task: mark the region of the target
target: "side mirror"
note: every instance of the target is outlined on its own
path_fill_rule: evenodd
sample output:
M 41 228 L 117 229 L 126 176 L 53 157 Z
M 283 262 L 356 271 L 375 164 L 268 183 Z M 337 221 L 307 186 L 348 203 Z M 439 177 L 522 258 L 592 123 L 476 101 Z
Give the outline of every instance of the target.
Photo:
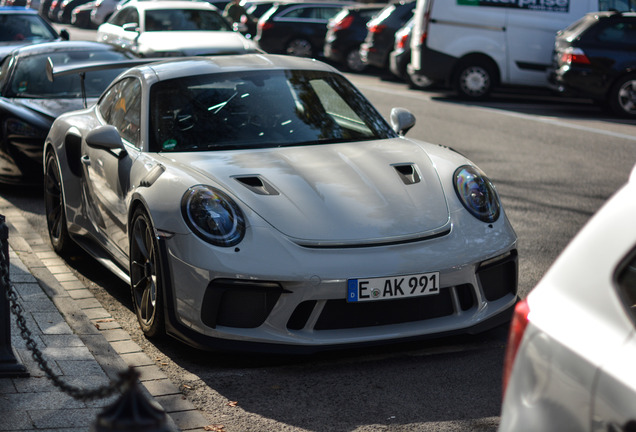
M 390 120 L 393 130 L 400 135 L 405 135 L 415 124 L 416 120 L 414 115 L 408 110 L 404 108 L 392 108 L 390 116 Z
M 89 147 L 115 152 L 120 156 L 127 153 L 126 152 L 119 133 L 115 127 L 110 125 L 105 125 L 92 130 L 86 135 L 86 142 Z
M 61 39 L 66 41 L 70 40 L 70 33 L 65 29 L 61 29 L 59 32 L 60 37 Z

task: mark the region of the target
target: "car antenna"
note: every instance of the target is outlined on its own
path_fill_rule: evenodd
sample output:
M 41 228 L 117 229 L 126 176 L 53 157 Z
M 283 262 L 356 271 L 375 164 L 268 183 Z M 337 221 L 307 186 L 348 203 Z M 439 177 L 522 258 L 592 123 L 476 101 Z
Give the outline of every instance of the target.
M 82 99 L 84 108 L 87 108 L 87 99 L 85 87 L 85 72 L 83 71 L 79 73 L 80 78 L 81 94 Z M 50 82 L 54 82 L 53 66 L 53 62 L 51 58 L 47 56 L 46 70 L 46 74 L 47 78 Z

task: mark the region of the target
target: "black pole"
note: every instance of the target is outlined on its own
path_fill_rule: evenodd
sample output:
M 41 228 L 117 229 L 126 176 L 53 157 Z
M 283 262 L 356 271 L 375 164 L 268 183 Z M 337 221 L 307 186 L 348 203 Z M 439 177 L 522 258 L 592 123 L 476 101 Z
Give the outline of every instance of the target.
M 5 222 L 5 216 L 0 214 L 0 242 L 3 254 L 0 257 L 0 277 L 0 308 L 0 378 L 17 377 L 24 377 L 29 375 L 27 370 L 19 360 L 11 344 L 11 318 L 8 298 L 6 297 L 9 290 L 9 271 L 10 265 L 9 258 L 8 235 L 8 228 Z

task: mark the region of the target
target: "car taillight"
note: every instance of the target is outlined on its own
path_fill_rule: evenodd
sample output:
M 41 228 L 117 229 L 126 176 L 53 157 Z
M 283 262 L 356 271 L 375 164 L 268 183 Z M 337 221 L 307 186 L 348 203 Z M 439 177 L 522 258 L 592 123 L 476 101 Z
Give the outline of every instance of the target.
M 521 300 L 516 305 L 510 326 L 506 350 L 504 359 L 503 372 L 503 393 L 505 396 L 505 393 L 512 370 L 517 352 L 521 343 L 525 331 L 528 323 L 529 307 L 526 300 Z
M 396 43 L 396 48 L 399 49 L 403 49 L 405 48 L 408 37 L 408 34 L 404 34 L 401 38 L 400 37 Z
M 381 33 L 386 29 L 386 25 L 373 25 L 368 28 L 369 32 L 377 34 Z
M 590 64 L 590 60 L 582 49 L 578 48 L 569 47 L 561 54 L 560 59 L 560 65 L 579 64 Z
M 273 23 L 266 21 L 259 21 L 258 23 L 258 27 L 262 30 L 269 30 L 274 27 Z
M 353 16 L 349 15 L 348 15 L 344 17 L 344 18 L 337 22 L 333 25 L 333 29 L 334 31 L 338 31 L 346 29 L 351 26 L 354 20 Z

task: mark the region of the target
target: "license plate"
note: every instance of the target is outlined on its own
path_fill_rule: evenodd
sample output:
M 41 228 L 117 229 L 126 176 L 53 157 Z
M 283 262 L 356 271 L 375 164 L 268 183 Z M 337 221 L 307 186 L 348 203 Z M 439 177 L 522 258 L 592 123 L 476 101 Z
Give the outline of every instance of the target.
M 386 300 L 437 294 L 439 293 L 439 272 L 432 272 L 421 274 L 392 277 L 361 279 L 352 279 L 348 280 L 348 289 L 347 302 L 356 302 Z

